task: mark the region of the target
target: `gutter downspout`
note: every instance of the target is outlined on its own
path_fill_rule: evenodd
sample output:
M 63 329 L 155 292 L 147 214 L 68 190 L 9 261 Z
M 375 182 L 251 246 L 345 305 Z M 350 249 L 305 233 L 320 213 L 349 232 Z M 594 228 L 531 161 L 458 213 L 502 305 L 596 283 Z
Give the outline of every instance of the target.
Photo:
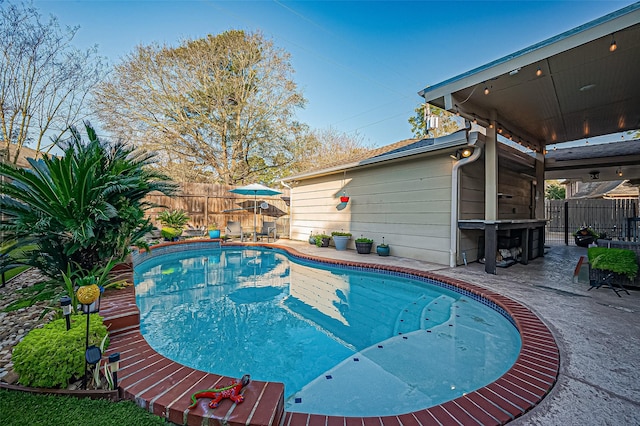
M 467 138 L 468 146 L 474 147 L 472 155 L 466 158 L 460 159 L 453 165 L 452 172 L 451 214 L 450 237 L 450 267 L 456 267 L 457 253 L 457 233 L 459 185 L 459 178 L 460 168 L 465 165 L 473 162 L 480 158 L 482 151 L 482 144 L 478 139 L 478 134 L 472 135 L 471 139 L 469 133 L 467 133 Z
M 291 238 L 291 229 L 292 225 L 291 214 L 292 208 L 291 210 L 292 196 L 292 187 L 283 181 L 280 181 L 281 184 L 290 190 L 289 210 L 289 228 L 288 233 L 290 240 Z

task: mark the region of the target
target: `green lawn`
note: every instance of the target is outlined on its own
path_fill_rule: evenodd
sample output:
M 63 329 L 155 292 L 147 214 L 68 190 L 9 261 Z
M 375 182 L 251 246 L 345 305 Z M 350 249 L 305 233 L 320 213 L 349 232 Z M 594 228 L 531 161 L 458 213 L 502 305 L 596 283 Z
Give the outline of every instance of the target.
M 9 270 L 5 272 L 4 277 L 6 281 L 10 280 L 12 278 L 30 267 L 26 266 L 21 266 Z M 3 245 L 1 246 L 0 247 L 0 253 L 4 254 L 6 251 L 8 247 L 7 245 Z
M 8 281 L 15 276 L 29 268 L 28 266 L 21 266 L 9 270 L 5 272 L 5 280 Z
M 39 395 L 0 389 L 0 426 L 35 426 L 39 425 L 54 426 L 117 426 L 134 425 L 138 426 L 157 425 L 171 425 L 164 419 L 151 414 L 129 401 L 112 402 L 105 400 L 80 399 L 66 396 Z

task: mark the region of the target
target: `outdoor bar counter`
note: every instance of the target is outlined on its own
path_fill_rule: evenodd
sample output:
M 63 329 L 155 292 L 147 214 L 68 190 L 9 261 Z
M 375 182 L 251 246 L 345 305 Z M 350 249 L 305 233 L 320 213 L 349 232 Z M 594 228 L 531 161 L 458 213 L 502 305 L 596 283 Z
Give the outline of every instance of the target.
M 543 219 L 494 220 L 459 220 L 458 225 L 459 229 L 468 230 L 484 230 L 485 271 L 492 274 L 496 274 L 496 253 L 498 249 L 498 231 L 505 231 L 514 232 L 520 236 L 520 244 L 522 251 L 520 263 L 527 264 L 529 260 L 544 254 L 544 230 L 547 220 Z

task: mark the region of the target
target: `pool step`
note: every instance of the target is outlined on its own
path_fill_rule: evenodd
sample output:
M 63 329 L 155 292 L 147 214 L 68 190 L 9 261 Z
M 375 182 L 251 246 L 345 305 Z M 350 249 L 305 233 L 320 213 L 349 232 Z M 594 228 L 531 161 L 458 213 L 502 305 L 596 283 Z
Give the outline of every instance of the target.
M 437 298 L 432 300 L 430 304 L 426 306 L 422 314 L 420 328 L 423 329 L 430 329 L 441 324 L 443 324 L 450 320 L 453 314 L 453 307 L 456 300 L 446 295 L 442 295 Z
M 399 312 L 394 329 L 394 335 L 404 334 L 421 329 L 427 329 L 446 322 L 450 319 L 453 305 L 455 300 L 448 296 L 442 295 L 434 299 L 422 294 L 418 299 L 407 305 Z
M 397 317 L 395 324 L 393 335 L 404 334 L 420 329 L 421 323 L 422 312 L 427 304 L 431 301 L 431 298 L 423 294 L 414 301 L 408 304 L 401 309 Z

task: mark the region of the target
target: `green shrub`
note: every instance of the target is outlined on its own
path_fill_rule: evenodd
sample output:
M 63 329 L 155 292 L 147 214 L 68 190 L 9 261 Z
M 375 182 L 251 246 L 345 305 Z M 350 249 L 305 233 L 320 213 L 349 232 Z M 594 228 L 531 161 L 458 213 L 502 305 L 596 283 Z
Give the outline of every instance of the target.
M 161 224 L 167 227 L 178 229 L 183 229 L 189 220 L 189 216 L 185 212 L 181 210 L 166 210 L 159 213 L 157 217 Z
M 636 255 L 634 251 L 626 249 L 599 247 L 590 247 L 588 250 L 588 259 L 592 268 L 606 270 L 626 276 L 631 280 L 635 278 L 638 272 L 638 265 L 636 259 Z
M 182 234 L 182 230 L 180 229 L 173 228 L 169 227 L 163 227 L 161 230 L 161 236 L 166 239 L 168 240 L 172 240 Z
M 356 244 L 357 243 L 373 243 L 373 240 L 368 238 L 362 237 L 355 239 Z
M 329 235 L 323 234 L 316 234 L 315 236 L 314 234 L 315 244 L 317 247 L 321 247 L 322 245 L 323 239 L 329 239 L 330 237 Z
M 49 388 L 66 388 L 71 380 L 84 376 L 85 362 L 86 315 L 71 315 L 71 329 L 66 331 L 66 323 L 64 318 L 52 321 L 41 328 L 32 329 L 15 347 L 12 356 L 15 371 L 20 375 L 19 383 L 26 386 Z M 89 336 L 89 345 L 100 346 L 102 340 L 108 333 L 101 316 L 94 314 L 90 317 Z
M 38 159 L 28 158 L 29 169 L 6 162 L 0 162 L 0 210 L 2 214 L 2 244 L 12 259 L 12 268 L 19 265 L 36 267 L 50 279 L 61 280 L 63 271 L 70 277 L 78 269 L 89 271 L 98 266 L 104 266 L 112 259 L 122 261 L 129 252 L 132 244 L 138 244 L 153 227 L 144 212 L 155 205 L 147 200 L 147 194 L 157 191 L 169 196 L 177 187 L 152 167 L 154 155 L 143 150 L 137 150 L 124 141 L 112 142 L 101 140 L 87 121 L 85 125 L 88 141 L 83 141 L 80 131 L 73 127 L 69 128 L 70 139 L 56 139 L 53 143 L 63 151 L 61 155 L 47 156 Z M 6 266 L 2 260 L 0 268 Z
M 595 239 L 599 239 L 599 234 L 589 227 L 584 227 L 575 231 L 572 235 L 575 236 L 583 235 L 584 236 L 591 236 Z
M 348 232 L 337 231 L 333 231 L 331 234 L 331 236 L 348 236 L 348 237 L 352 236 L 352 234 Z

